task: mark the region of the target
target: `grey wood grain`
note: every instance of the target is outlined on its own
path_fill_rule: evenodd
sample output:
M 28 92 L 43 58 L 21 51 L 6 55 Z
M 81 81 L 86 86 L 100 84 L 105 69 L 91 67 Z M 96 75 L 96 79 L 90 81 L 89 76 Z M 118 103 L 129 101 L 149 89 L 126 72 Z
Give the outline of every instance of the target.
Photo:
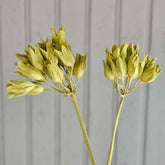
M 5 159 L 3 165 L 19 164 L 26 165 L 26 122 L 25 99 L 24 97 L 20 98 L 16 98 L 12 100 L 8 98 L 7 91 L 6 93 L 5 85 L 9 79 L 18 79 L 19 77 L 14 72 L 15 67 L 13 63 L 17 61 L 15 55 L 17 51 L 21 51 L 24 46 L 24 38 L 25 40 L 24 31 L 24 4 L 22 0 L 17 0 L 13 3 L 9 0 L 2 0 L 1 3 L 1 53 L 3 66 L 2 70 L 3 74 L 3 100 L 3 112 L 4 130 L 5 144 L 3 144 L 5 148 L 5 154 L 4 152 Z
M 62 165 L 61 164 L 61 107 L 60 103 L 61 99 L 60 95 L 57 93 L 55 93 L 54 104 L 55 111 L 54 126 L 54 128 L 55 126 L 54 131 L 55 129 L 54 134 L 55 139 L 54 144 L 54 152 L 55 150 L 54 155 L 55 159 L 54 164 Z M 61 0 L 55 0 L 54 3 L 54 25 L 56 29 L 57 31 L 57 29 L 60 25 L 61 17 Z
M 54 99 L 55 101 L 54 95 L 50 92 L 44 92 L 43 94 L 32 97 L 32 149 L 33 155 L 32 160 L 34 165 L 40 164 L 41 165 L 53 165 L 55 161 L 56 157 L 55 156 L 55 136 L 55 122 L 54 124 L 55 116 L 55 110 Z M 38 42 L 39 38 L 47 39 L 46 38 L 47 36 L 51 36 L 51 35 L 50 27 L 53 25 L 54 21 L 54 1 L 52 0 L 44 1 L 46 0 L 33 0 L 30 5 L 30 12 L 31 10 L 30 16 L 31 14 L 30 23 L 31 27 L 30 28 L 31 33 L 30 34 L 31 41 L 29 42 L 33 43 Z
M 1 40 L 2 36 L 1 38 L 2 33 L 2 29 L 1 14 L 2 3 L 0 0 L 0 165 L 3 165 L 5 162 L 5 144 L 4 146 L 5 142 L 4 129 L 4 110 L 3 106 L 4 106 L 3 100 L 4 96 L 3 98 L 3 91 L 4 93 L 3 88 L 3 65 L 2 58 L 3 60 L 2 53 L 2 38 Z
M 89 101 L 90 99 L 89 108 L 89 126 L 91 142 L 92 144 L 97 164 L 106 164 L 109 148 L 110 143 L 113 124 L 112 125 L 113 104 L 112 100 L 113 96 L 113 88 L 111 82 L 107 80 L 104 76 L 103 65 L 102 60 L 106 58 L 105 50 L 107 46 L 110 50 L 114 41 L 115 21 L 115 1 L 102 0 L 104 1 L 92 1 L 91 6 L 91 27 L 90 56 L 89 73 L 90 71 L 89 82 L 89 91 Z
M 83 139 L 79 124 L 74 107 L 71 101 L 71 98 L 61 96 L 61 136 L 60 134 L 61 140 L 61 165 L 66 164 L 78 164 L 80 165 L 84 164 L 83 155 Z M 66 30 L 66 35 L 68 40 L 71 44 L 72 50 L 75 55 L 79 52 L 79 53 L 84 54 L 84 20 L 85 12 L 84 7 L 85 3 L 81 0 L 61 0 L 61 26 L 64 26 Z M 79 85 L 78 83 L 77 92 L 77 97 L 80 108 L 82 113 L 83 113 L 84 90 L 84 86 L 83 79 L 81 79 Z
M 147 165 L 152 164 L 156 164 L 163 165 L 165 162 L 165 140 L 164 142 L 165 136 L 165 132 L 163 126 L 165 124 L 165 120 L 164 116 L 165 116 L 164 98 L 165 90 L 164 86 L 165 82 L 164 73 L 165 66 L 164 64 L 165 60 L 164 56 L 165 52 L 165 46 L 164 48 L 165 40 L 165 21 L 163 15 L 165 2 L 160 0 L 156 1 L 153 1 L 153 15 L 152 28 L 152 32 L 151 51 L 152 57 L 156 57 L 158 58 L 157 63 L 159 63 L 161 68 L 162 68 L 162 72 L 161 73 L 155 82 L 151 83 L 149 87 L 148 109 L 147 131 L 146 136 L 147 136 L 146 147 L 146 160 L 145 164 Z
M 113 43 L 131 42 L 140 44 L 140 52 L 150 53 L 154 57 L 158 57 L 158 62 L 163 70 L 165 60 L 164 55 L 165 32 L 164 9 L 165 1 L 161 0 L 142 0 L 136 1 L 128 0 L 124 1 L 120 0 L 69 0 L 32 0 L 17 0 L 13 1 L 9 0 L 0 0 L 0 165 L 78 165 L 85 165 L 90 164 L 86 149 L 74 108 L 70 98 L 58 94 L 44 93 L 40 95 L 31 97 L 21 97 L 10 100 L 5 89 L 5 85 L 9 79 L 20 79 L 20 77 L 14 73 L 16 58 L 14 53 L 23 52 L 23 48 L 29 43 L 38 42 L 39 38 L 44 38 L 51 35 L 50 30 L 50 26 L 55 25 L 56 29 L 61 25 L 65 27 L 68 40 L 72 45 L 72 49 L 74 53 L 88 53 L 88 61 L 86 74 L 80 81 L 77 92 L 77 96 L 81 111 L 83 114 L 96 160 L 96 164 L 106 164 L 110 142 L 118 105 L 119 98 L 112 86 L 111 82 L 104 77 L 103 70 L 102 61 L 106 56 L 104 52 L 106 47 L 111 48 Z M 164 72 L 162 72 L 157 80 L 149 85 L 145 84 L 134 91 L 126 100 L 123 107 L 120 120 L 113 160 L 113 165 L 164 165 L 165 161 L 164 152 L 165 154 L 165 132 L 163 128 L 165 123 L 164 112 L 165 81 L 164 76 Z

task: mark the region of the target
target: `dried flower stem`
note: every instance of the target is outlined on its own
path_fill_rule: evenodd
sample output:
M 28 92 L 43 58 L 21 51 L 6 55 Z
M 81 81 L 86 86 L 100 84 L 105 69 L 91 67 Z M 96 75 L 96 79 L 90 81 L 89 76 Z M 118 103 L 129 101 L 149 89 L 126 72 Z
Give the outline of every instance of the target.
M 117 115 L 114 128 L 113 133 L 112 139 L 110 147 L 109 152 L 107 163 L 107 165 L 111 165 L 113 152 L 115 140 L 117 130 L 120 116 L 121 111 L 124 100 L 125 97 L 121 97 L 120 103 L 119 106 Z
M 91 162 L 92 165 L 95 165 L 95 161 L 94 158 L 90 144 L 86 128 L 84 123 L 83 118 L 79 109 L 79 108 L 75 94 L 72 94 L 71 97 L 76 110 L 77 115 L 80 125 L 83 135 L 86 145 L 88 152 Z

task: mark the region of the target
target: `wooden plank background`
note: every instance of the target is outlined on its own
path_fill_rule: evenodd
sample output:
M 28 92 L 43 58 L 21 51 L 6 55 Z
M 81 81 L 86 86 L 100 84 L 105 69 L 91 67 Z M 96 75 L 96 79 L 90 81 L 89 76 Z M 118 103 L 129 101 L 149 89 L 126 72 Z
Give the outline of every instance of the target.
M 113 165 L 165 165 L 165 108 L 164 104 L 165 92 L 165 78 L 164 74 L 165 66 L 165 12 L 164 8 L 165 4 L 165 0 L 101 0 L 28 0 L 0 0 L 0 165 L 88 165 L 90 164 L 74 108 L 71 102 L 71 99 L 58 94 L 46 93 L 36 96 L 31 97 L 27 96 L 13 99 L 8 99 L 5 85 L 9 79 L 19 79 L 20 77 L 14 73 L 15 54 L 18 52 L 23 52 L 23 48 L 29 43 L 37 42 L 40 38 L 44 38 L 51 35 L 50 28 L 52 25 L 56 28 L 63 25 L 66 29 L 66 34 L 74 53 L 79 52 L 83 54 L 88 53 L 87 71 L 85 75 L 79 83 L 77 96 L 85 121 L 90 138 L 96 160 L 96 164 L 106 164 L 106 161 L 119 99 L 110 82 L 106 80 L 103 74 L 102 60 L 105 59 L 105 47 L 111 47 L 113 43 L 132 42 L 140 45 L 140 51 L 150 53 L 152 57 L 158 57 L 158 62 L 163 70 L 158 79 L 149 85 L 144 85 L 139 88 L 127 98 L 122 111 L 120 121 L 115 148 L 113 161 Z

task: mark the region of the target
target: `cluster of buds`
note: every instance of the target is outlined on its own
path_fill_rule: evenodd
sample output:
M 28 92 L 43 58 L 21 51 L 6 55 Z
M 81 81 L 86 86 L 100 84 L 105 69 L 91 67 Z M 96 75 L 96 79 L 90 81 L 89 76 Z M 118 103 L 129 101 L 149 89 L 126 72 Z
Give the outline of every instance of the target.
M 74 55 L 71 50 L 71 47 L 65 37 L 65 29 L 62 27 L 60 27 L 57 33 L 53 27 L 51 29 L 52 33 L 52 37 L 45 40 L 41 40 L 41 42 L 34 45 L 34 48 L 30 45 L 25 50 L 25 54 L 16 54 L 16 56 L 20 61 L 16 63 L 17 69 L 16 69 L 18 74 L 28 79 L 29 80 L 10 80 L 7 84 L 7 89 L 11 98 L 14 97 L 28 94 L 33 95 L 39 94 L 45 90 L 57 91 L 66 95 L 70 95 L 76 93 L 76 88 L 78 81 L 83 75 L 85 73 L 86 65 L 86 55 L 83 56 L 79 54 Z
M 139 60 L 139 46 L 137 45 L 123 43 L 119 49 L 118 45 L 114 44 L 111 51 L 107 49 L 106 50 L 106 59 L 103 63 L 104 67 L 104 74 L 106 78 L 112 82 L 118 93 L 122 96 L 129 94 L 132 91 L 141 84 L 144 83 L 148 83 L 152 81 L 157 77 L 161 70 L 160 71 L 159 65 L 155 65 L 156 58 L 152 59 L 151 59 L 150 55 L 144 55 L 142 60 Z

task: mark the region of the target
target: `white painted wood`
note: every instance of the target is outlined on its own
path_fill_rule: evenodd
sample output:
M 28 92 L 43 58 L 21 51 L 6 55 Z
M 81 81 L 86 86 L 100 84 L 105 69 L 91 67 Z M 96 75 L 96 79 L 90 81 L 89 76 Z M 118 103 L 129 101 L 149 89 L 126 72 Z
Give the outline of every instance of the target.
M 147 126 L 147 135 L 146 152 L 146 160 L 145 164 L 147 165 L 154 164 L 164 165 L 165 161 L 165 133 L 164 129 L 165 121 L 165 113 L 164 100 L 165 90 L 164 86 L 165 82 L 164 73 L 165 67 L 164 62 L 165 64 L 165 57 L 164 59 L 165 49 L 164 45 L 165 43 L 165 21 L 163 16 L 165 1 L 159 0 L 157 1 L 153 1 L 153 13 L 152 28 L 152 32 L 151 51 L 152 57 L 156 57 L 158 58 L 157 63 L 159 63 L 162 70 L 161 74 L 159 76 L 149 87 L 148 109 Z
M 90 49 L 90 53 L 89 75 L 90 84 L 89 89 L 89 117 L 89 125 L 90 137 L 96 160 L 96 164 L 106 164 L 109 149 L 111 138 L 112 126 L 113 102 L 112 103 L 113 94 L 113 90 L 111 82 L 107 80 L 104 76 L 102 60 L 106 58 L 105 50 L 107 46 L 110 50 L 114 41 L 115 21 L 115 1 L 102 0 L 104 1 L 92 1 L 91 6 L 91 30 L 90 28 L 91 36 L 90 45 L 91 45 Z
M 55 158 L 54 164 L 59 164 L 59 165 L 61 164 L 60 160 L 61 162 L 61 112 L 60 99 L 60 95 L 61 94 L 55 93 L 55 98 L 54 102 L 55 114 L 54 122 L 55 128 L 55 135 L 54 133 L 55 138 L 54 147 L 55 145 L 54 152 L 55 150 L 54 154 Z M 60 4 L 61 6 L 60 0 L 55 0 L 54 3 L 54 25 L 56 29 L 60 26 L 60 18 L 61 12 L 61 8 Z
M 5 160 L 3 161 L 3 165 L 7 165 L 16 164 L 26 165 L 26 124 L 25 97 L 12 99 L 14 100 L 9 99 L 5 87 L 5 85 L 9 79 L 18 79 L 19 77 L 14 73 L 15 68 L 14 63 L 16 60 L 15 54 L 19 51 L 21 51 L 24 46 L 24 41 L 25 37 L 24 32 L 24 4 L 22 0 L 17 0 L 13 3 L 9 0 L 2 0 L 1 3 L 1 52 L 3 67 L 2 66 L 3 78 L 3 87 L 2 85 L 3 90 L 2 95 L 3 93 L 3 107 L 4 135 L 5 139 L 4 140 L 5 144 L 3 144 L 5 148 L 4 149 L 5 151 L 4 156 Z
M 61 128 L 61 165 L 66 164 L 76 164 L 83 165 L 85 160 L 83 160 L 83 137 L 80 128 L 79 124 L 74 107 L 71 101 L 71 98 L 67 97 L 64 97 L 61 95 Z M 84 54 L 84 21 L 85 11 L 84 4 L 85 6 L 85 1 L 79 0 L 61 0 L 61 16 L 60 25 L 65 27 L 66 31 L 66 36 L 68 40 L 71 44 L 72 50 L 75 55 L 79 52 L 79 53 Z M 85 78 L 81 78 L 77 88 L 77 97 L 80 108 L 82 113 L 83 113 L 84 109 L 83 103 L 84 99 L 84 86 L 83 79 Z
M 35 96 L 36 97 L 31 97 L 32 105 L 32 159 L 32 164 L 36 165 L 40 164 L 41 165 L 54 165 L 55 159 L 56 159 L 55 152 L 55 135 L 55 115 L 59 115 L 55 113 L 55 107 L 54 103 L 55 99 L 54 95 L 50 92 L 44 92 L 43 94 Z M 50 27 L 54 24 L 54 1 L 52 0 L 44 1 L 46 0 L 33 0 L 30 4 L 30 38 L 30 42 L 33 43 L 38 42 L 40 38 L 44 39 L 48 36 L 52 36 L 51 35 Z
M 4 106 L 3 101 L 3 65 L 2 58 L 3 60 L 2 55 L 2 46 L 1 37 L 2 31 L 2 27 L 1 16 L 0 19 L 0 165 L 3 165 L 5 160 L 5 147 L 4 149 L 5 145 L 4 147 L 5 140 L 4 142 L 5 138 L 4 133 L 4 113 L 3 104 Z M 1 6 L 2 8 L 1 0 L 0 2 L 0 17 L 1 15 Z
M 70 98 L 58 94 L 44 93 L 38 96 L 22 97 L 9 100 L 6 92 L 5 85 L 9 79 L 19 79 L 20 77 L 14 73 L 16 58 L 14 53 L 21 52 L 27 43 L 31 43 L 38 42 L 40 37 L 44 38 L 51 35 L 50 26 L 55 25 L 56 29 L 61 25 L 65 27 L 68 40 L 72 45 L 73 52 L 88 53 L 88 65 L 86 75 L 79 82 L 77 96 L 80 107 L 83 114 L 96 160 L 96 164 L 106 164 L 111 137 L 118 104 L 116 94 L 111 83 L 104 77 L 103 70 L 102 61 L 106 56 L 104 52 L 106 47 L 111 48 L 114 41 L 118 43 L 125 42 L 132 42 L 140 44 L 141 52 L 151 53 L 153 57 L 157 57 L 163 71 L 164 68 L 165 36 L 164 6 L 165 2 L 162 0 L 142 0 L 136 1 L 128 0 L 124 1 L 120 0 L 112 1 L 104 0 L 100 1 L 90 0 L 50 0 L 46 1 L 42 0 L 25 1 L 17 0 L 13 1 L 7 0 L 0 0 L 0 165 L 78 165 L 85 165 L 90 164 L 86 149 L 74 108 Z M 123 107 L 120 120 L 113 161 L 112 165 L 164 165 L 165 161 L 164 152 L 165 154 L 165 131 L 162 129 L 165 123 L 164 112 L 164 97 L 165 93 L 164 84 L 165 84 L 164 73 L 162 72 L 156 81 L 149 86 L 145 85 L 138 88 L 134 93 L 127 97 Z

